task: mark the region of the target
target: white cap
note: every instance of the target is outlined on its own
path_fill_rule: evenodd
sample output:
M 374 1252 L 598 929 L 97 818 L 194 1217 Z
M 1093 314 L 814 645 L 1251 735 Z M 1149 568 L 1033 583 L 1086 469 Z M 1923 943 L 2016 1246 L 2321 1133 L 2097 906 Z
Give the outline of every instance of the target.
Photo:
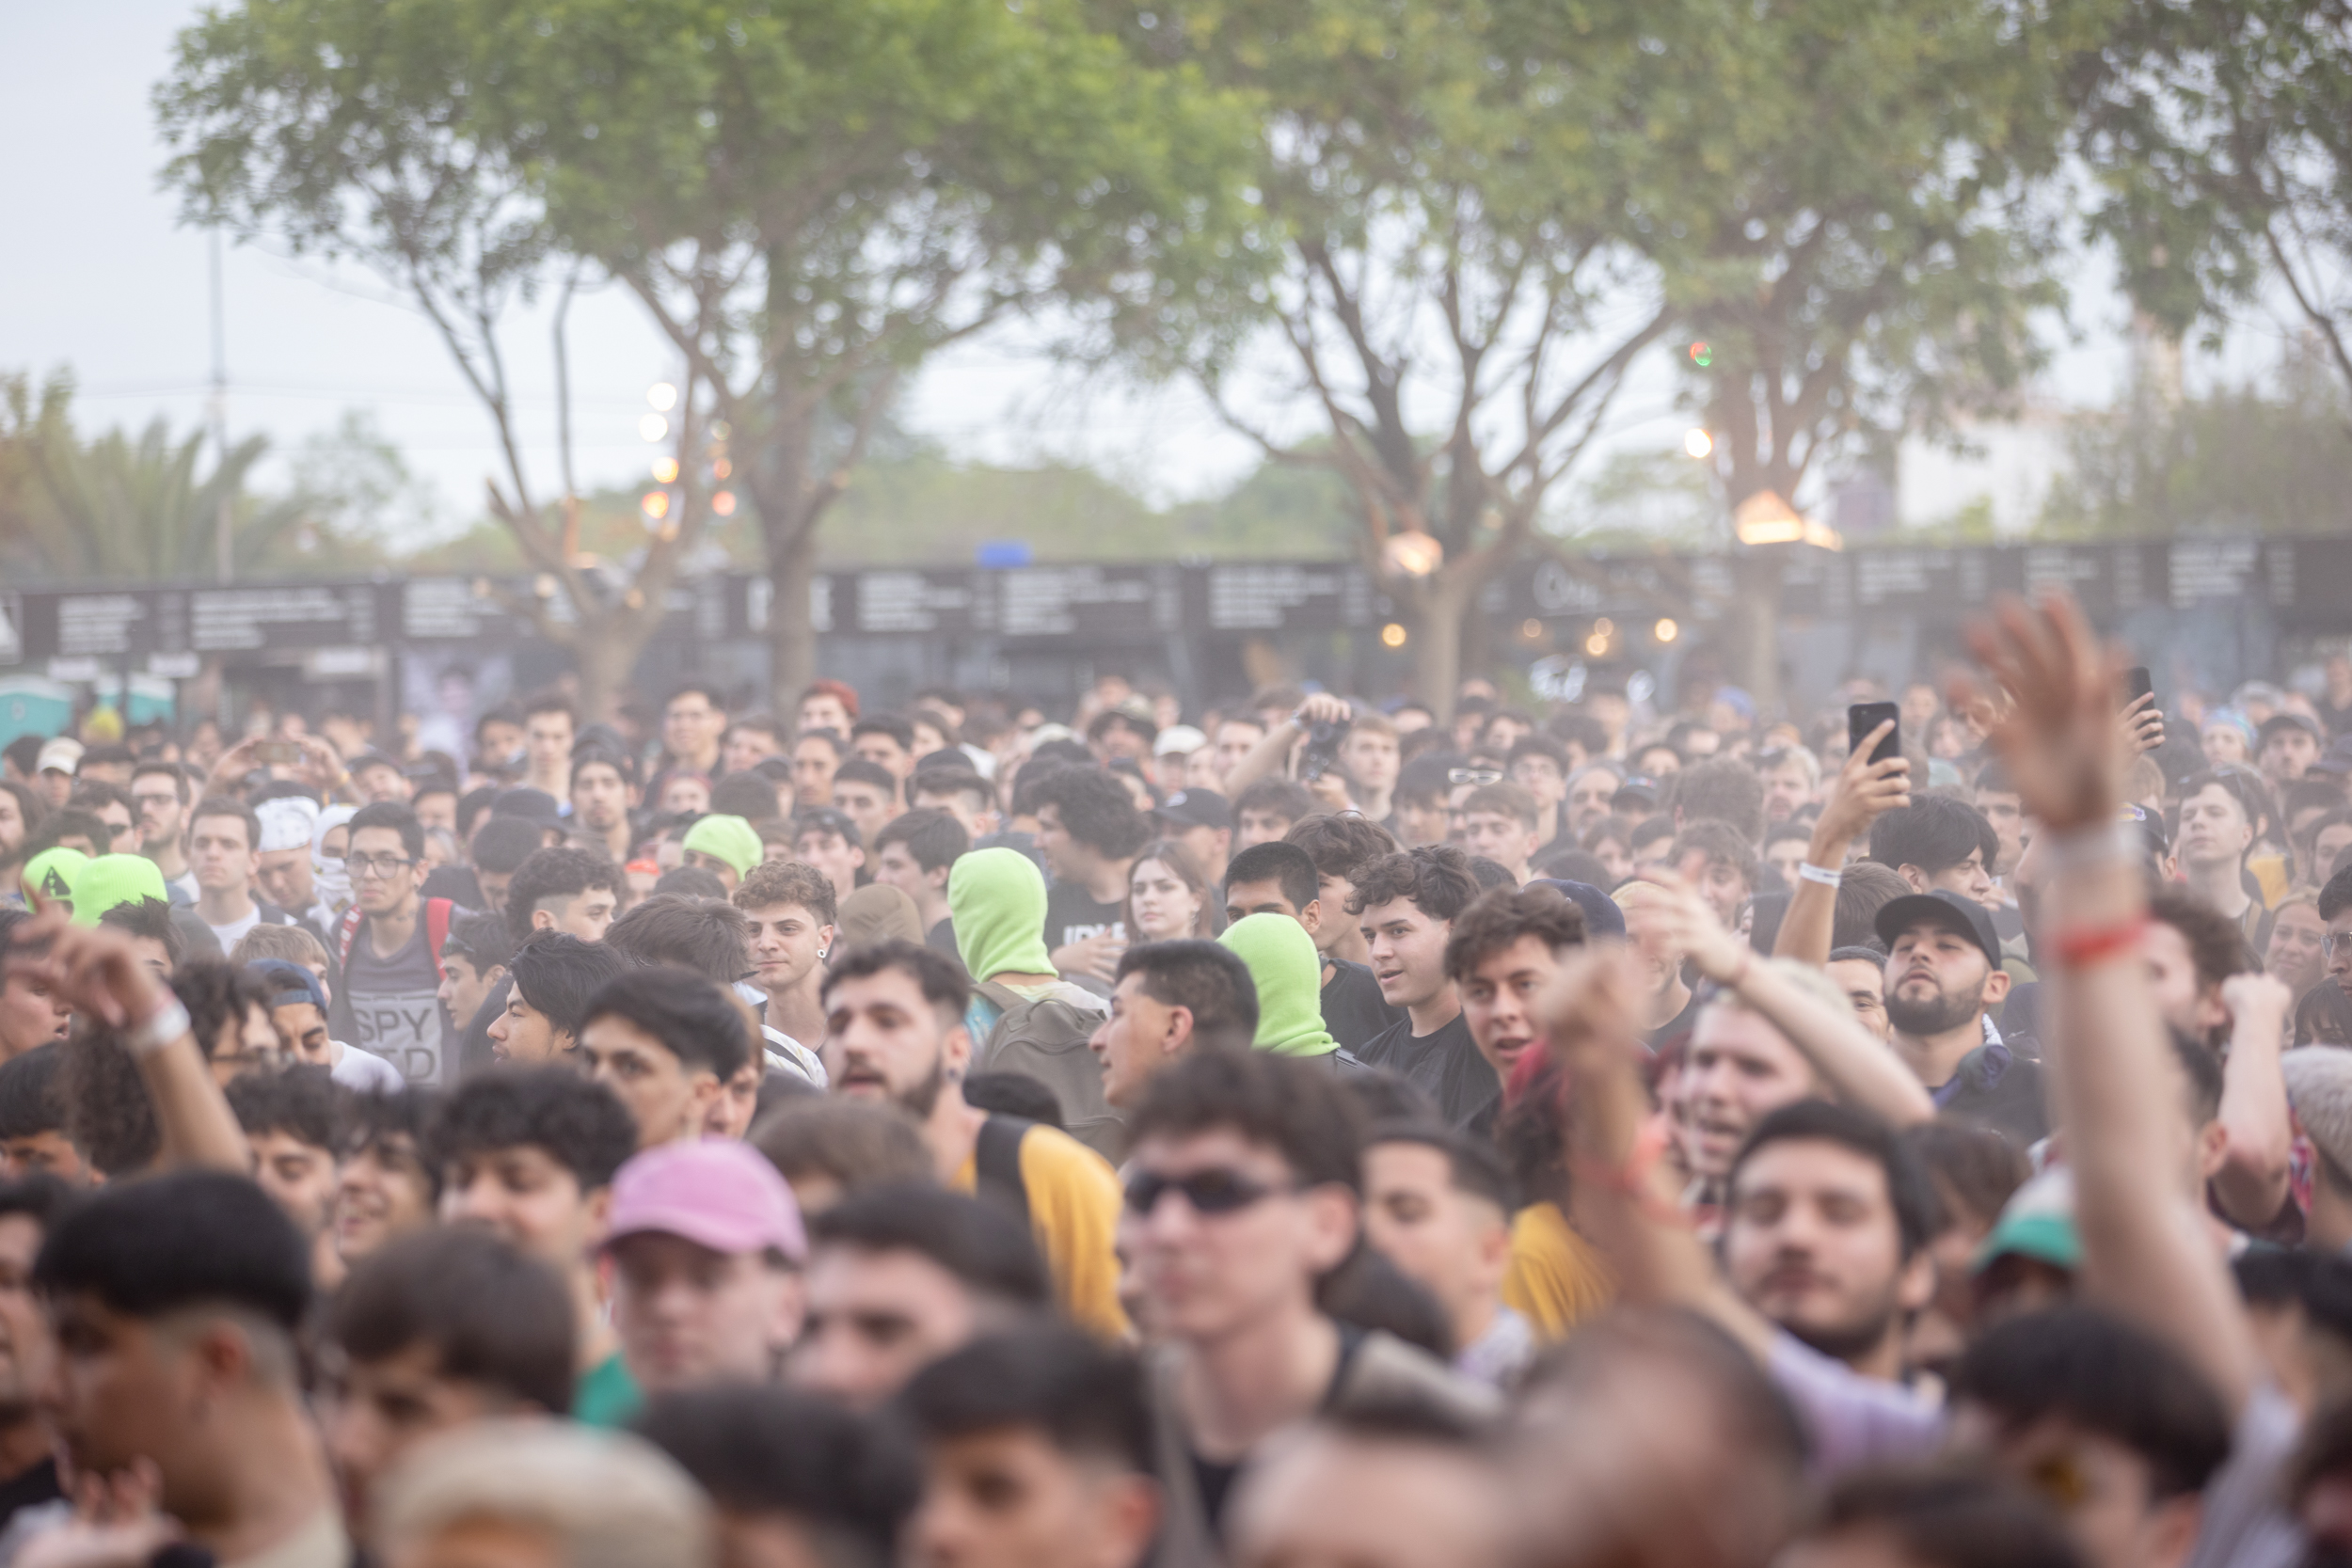
M 1188 755 L 1208 743 L 1206 735 L 1199 728 L 1186 724 L 1177 724 L 1159 731 L 1153 745 L 1153 756 Z
M 84 745 L 71 737 L 59 736 L 47 741 L 40 751 L 35 771 L 56 770 L 70 774 L 74 773 L 84 754 Z
M 261 831 L 257 852 L 275 852 L 298 848 L 307 850 L 312 847 L 313 830 L 319 816 L 319 807 L 308 799 L 296 797 L 279 797 L 262 801 L 254 808 Z

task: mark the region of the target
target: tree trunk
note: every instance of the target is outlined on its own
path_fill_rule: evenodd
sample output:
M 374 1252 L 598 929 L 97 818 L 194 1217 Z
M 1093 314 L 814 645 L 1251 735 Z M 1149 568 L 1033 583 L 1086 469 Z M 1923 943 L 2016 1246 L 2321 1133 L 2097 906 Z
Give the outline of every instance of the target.
M 803 527 L 780 544 L 771 541 L 767 567 L 771 590 L 768 626 L 771 664 L 771 707 L 781 713 L 818 673 L 816 627 L 810 610 L 812 591 L 817 573 L 818 541 L 815 527 Z
M 1745 546 L 1734 545 L 1733 565 L 1738 591 L 1726 648 L 1733 661 L 1729 674 L 1754 697 L 1761 725 L 1778 716 L 1783 701 L 1779 645 L 1782 566 L 1787 550 L 1803 546 Z
M 1445 723 L 1452 719 L 1461 679 L 1464 641 L 1470 612 L 1485 582 L 1486 573 L 1446 566 L 1399 599 L 1413 652 L 1413 694 Z
M 642 627 L 629 624 L 643 617 L 610 616 L 612 626 L 599 626 L 592 620 L 587 625 L 597 629 L 577 639 L 571 648 L 580 684 L 580 708 L 590 721 L 611 721 L 615 701 L 625 688 L 649 638 L 651 622 Z

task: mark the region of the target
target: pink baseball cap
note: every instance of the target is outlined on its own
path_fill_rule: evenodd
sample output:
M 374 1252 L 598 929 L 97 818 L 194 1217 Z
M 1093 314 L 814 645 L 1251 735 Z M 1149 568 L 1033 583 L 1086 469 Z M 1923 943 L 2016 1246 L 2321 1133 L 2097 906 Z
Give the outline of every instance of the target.
M 808 1245 L 802 1216 L 788 1185 L 767 1159 L 739 1140 L 712 1139 L 666 1145 L 639 1153 L 624 1164 L 615 1176 L 606 1248 L 626 1236 L 653 1231 L 675 1235 L 720 1253 L 733 1255 L 774 1249 L 795 1262 L 805 1259 Z

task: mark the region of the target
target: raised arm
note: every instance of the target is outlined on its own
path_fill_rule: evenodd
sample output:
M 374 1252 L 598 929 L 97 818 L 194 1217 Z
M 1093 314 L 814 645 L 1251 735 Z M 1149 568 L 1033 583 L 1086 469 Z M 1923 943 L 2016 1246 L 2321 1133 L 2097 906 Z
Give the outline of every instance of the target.
M 1899 756 L 1873 764 L 1869 758 L 1878 742 L 1895 727 L 1891 721 L 1876 728 L 1851 751 L 1816 824 L 1804 864 L 1827 873 L 1841 873 L 1853 841 L 1867 833 L 1872 823 L 1884 812 L 1909 805 L 1910 761 Z M 1834 882 L 1801 877 L 1794 888 L 1774 944 L 1774 955 L 1818 965 L 1825 963 L 1833 945 L 1836 887 Z
M 2261 1376 L 2256 1347 L 2231 1275 L 2207 1236 L 2201 1205 L 2181 1174 L 2190 1164 L 2182 1085 L 2139 956 L 2147 906 L 2140 858 L 2117 821 L 2126 751 L 2117 744 L 2116 681 L 2122 661 L 2101 649 L 2071 597 L 2054 593 L 2033 610 L 2012 599 L 1970 630 L 1971 647 L 2010 704 L 1999 714 L 1989 689 L 1964 676 L 1954 683 L 1952 697 L 1982 724 L 2028 811 L 2053 841 L 2041 911 L 2047 1080 L 2075 1187 L 2085 1289 L 2100 1303 L 2160 1336 L 2204 1371 L 2235 1416 Z
M 2233 1022 L 2219 1115 L 2226 1137 L 2225 1160 L 2214 1181 L 2221 1209 L 2243 1227 L 2253 1229 L 2269 1225 L 2288 1200 L 2293 1132 L 2280 1063 L 2284 1029 L 2295 1000 L 2289 988 L 2273 976 L 2250 972 L 2228 978 L 2220 993 Z
M 1690 1307 L 1713 1318 L 1760 1359 L 1769 1356 L 1776 1333 L 1772 1324 L 1742 1301 L 1723 1281 L 1708 1252 L 1679 1211 L 1675 1182 L 1661 1157 L 1639 1069 L 1644 1053 L 1638 1019 L 1645 989 L 1637 960 L 1628 951 L 1613 948 L 1585 952 L 1563 967 L 1540 1004 L 1549 1040 L 1568 1073 L 1570 1109 L 1567 1129 L 1570 1197 L 1577 1228 L 1609 1257 L 1625 1301 Z
M 1224 792 L 1230 799 L 1263 777 L 1288 775 L 1293 752 L 1313 722 L 1344 722 L 1353 716 L 1346 701 L 1328 693 L 1311 693 L 1292 716 L 1272 726 L 1260 743 L 1239 760 L 1224 778 Z
M 1649 902 L 1648 911 L 1672 945 L 1680 946 L 1706 977 L 1730 990 L 1797 1046 L 1840 1100 L 1900 1128 L 1934 1119 L 1934 1103 L 1915 1074 L 1853 1016 L 1851 1008 L 1812 994 L 1772 965 L 1760 961 L 1751 946 L 1725 928 L 1694 889 L 1676 875 L 1653 872 L 1645 877 L 1664 890 L 1668 897 Z
M 33 976 L 85 1017 L 119 1032 L 153 1103 L 161 1137 L 161 1168 L 210 1168 L 251 1175 L 249 1147 L 191 1031 L 187 1015 L 173 993 L 146 968 L 122 934 L 102 927 L 68 925 L 62 906 L 51 906 L 17 929 L 7 961 L 8 974 Z

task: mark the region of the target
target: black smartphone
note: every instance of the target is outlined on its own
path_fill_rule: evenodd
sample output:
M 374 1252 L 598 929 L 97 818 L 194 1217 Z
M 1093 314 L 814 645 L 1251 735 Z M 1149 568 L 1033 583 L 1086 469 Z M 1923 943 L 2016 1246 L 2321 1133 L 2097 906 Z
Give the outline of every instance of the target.
M 1860 746 L 1879 725 L 1893 722 L 1894 726 L 1877 745 L 1870 757 L 1871 765 L 1900 756 L 1899 708 L 1894 701 L 1851 705 L 1848 711 L 1850 750 Z
M 2123 673 L 2122 707 L 2127 710 L 2136 703 L 2153 692 L 2150 667 L 2131 667 Z

